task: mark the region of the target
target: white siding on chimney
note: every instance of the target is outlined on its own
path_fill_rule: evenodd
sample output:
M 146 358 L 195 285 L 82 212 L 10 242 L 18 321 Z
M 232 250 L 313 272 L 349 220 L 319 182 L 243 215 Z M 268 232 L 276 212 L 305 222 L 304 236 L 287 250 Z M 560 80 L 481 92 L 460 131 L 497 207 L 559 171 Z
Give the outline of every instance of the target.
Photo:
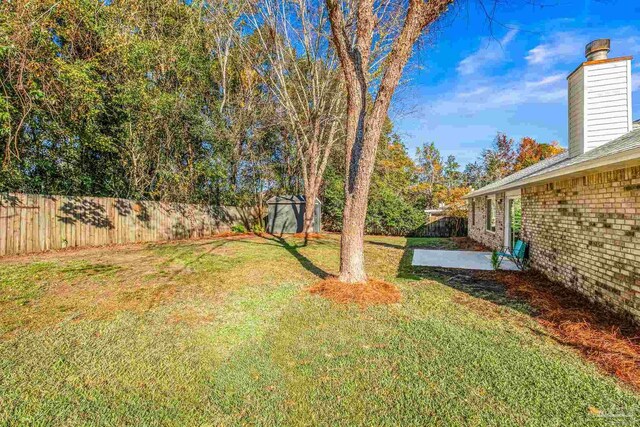
M 631 73 L 629 60 L 582 66 L 584 85 L 584 114 L 582 118 L 584 125 L 583 152 L 591 150 L 627 133 L 632 130 L 631 99 Z
M 569 89 L 568 88 L 569 121 L 569 151 L 571 158 L 580 154 L 584 151 L 584 68 L 581 68 L 571 75 L 568 81 Z

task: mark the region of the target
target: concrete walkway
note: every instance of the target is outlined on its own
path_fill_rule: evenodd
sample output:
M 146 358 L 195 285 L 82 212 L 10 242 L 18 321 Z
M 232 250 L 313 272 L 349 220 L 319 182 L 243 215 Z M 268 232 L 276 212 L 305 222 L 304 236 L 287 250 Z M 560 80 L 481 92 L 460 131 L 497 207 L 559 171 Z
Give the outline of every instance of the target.
M 464 251 L 415 249 L 414 251 L 412 265 L 415 266 L 421 266 L 451 268 L 474 270 L 493 270 L 491 263 L 491 252 Z M 511 261 L 505 258 L 500 265 L 500 270 L 518 270 L 517 266 Z

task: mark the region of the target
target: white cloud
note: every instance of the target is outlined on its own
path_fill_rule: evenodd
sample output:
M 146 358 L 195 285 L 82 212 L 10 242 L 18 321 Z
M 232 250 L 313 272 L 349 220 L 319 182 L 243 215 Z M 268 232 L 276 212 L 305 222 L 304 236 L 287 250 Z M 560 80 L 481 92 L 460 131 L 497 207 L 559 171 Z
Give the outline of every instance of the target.
M 505 56 L 505 49 L 518 33 L 518 29 L 510 29 L 498 43 L 491 39 L 484 39 L 482 43 L 488 45 L 479 49 L 459 62 L 457 69 L 458 73 L 462 75 L 470 75 L 475 73 L 492 62 L 497 62 L 503 60 Z
M 473 115 L 486 110 L 501 110 L 527 104 L 555 104 L 565 101 L 567 96 L 566 77 L 571 70 L 571 63 L 580 61 L 581 53 L 584 47 L 581 35 L 577 32 L 561 32 L 539 41 L 535 47 L 527 51 L 525 55 L 526 62 L 523 67 L 504 73 L 497 73 L 490 75 L 477 73 L 482 64 L 481 59 L 495 60 L 503 58 L 504 50 L 496 45 L 486 49 L 477 51 L 458 64 L 458 70 L 461 76 L 453 93 L 441 98 L 434 110 L 440 112 Z M 504 47 L 516 36 L 516 31 L 511 31 L 500 41 Z M 471 71 L 476 72 L 476 76 L 469 76 Z M 477 83 L 474 88 L 473 83 Z
M 472 97 L 483 94 L 489 91 L 490 89 L 489 87 L 485 87 L 483 86 L 472 90 L 459 92 L 457 93 L 457 97 L 462 98 L 467 98 Z
M 516 85 L 497 88 L 492 98 L 485 101 L 484 103 L 487 107 L 496 108 L 500 108 L 518 105 L 528 103 L 551 103 L 559 101 L 567 97 L 567 92 L 565 88 L 559 89 L 540 88 L 539 90 L 532 90 L 525 85 Z
M 567 99 L 567 89 L 564 81 L 566 77 L 564 73 L 553 74 L 538 80 L 518 78 L 525 71 L 521 71 L 507 74 L 507 75 L 493 77 L 489 79 L 480 80 L 476 88 L 467 84 L 458 86 L 451 92 L 435 100 L 431 105 L 434 114 L 441 115 L 453 114 L 473 116 L 480 112 L 491 110 L 500 111 L 526 104 L 556 104 Z
M 637 27 L 585 28 L 575 28 L 564 22 L 555 22 L 539 33 L 510 32 L 501 40 L 502 46 L 494 40 L 482 39 L 482 47 L 456 64 L 458 72 L 450 75 L 447 81 L 432 88 L 421 107 L 419 124 L 412 123 L 417 135 L 423 136 L 423 129 L 429 129 L 429 138 L 441 143 L 446 141 L 446 148 L 462 162 L 473 160 L 482 146 L 494 136 L 496 130 L 504 130 L 513 135 L 527 135 L 547 140 L 555 139 L 566 143 L 567 128 L 566 107 L 568 94 L 566 76 L 584 61 L 584 45 L 599 37 L 611 36 L 611 57 L 631 55 L 637 58 L 633 63 L 632 87 L 636 104 L 640 98 L 640 33 Z M 635 104 L 634 111 L 640 111 Z
M 525 86 L 529 88 L 535 88 L 549 85 L 557 82 L 562 80 L 566 78 L 566 75 L 562 73 L 552 75 L 548 76 L 540 80 L 534 81 L 529 81 L 525 83 Z
M 632 35 L 625 38 L 616 39 L 612 39 L 612 53 L 616 56 L 638 55 L 640 52 L 640 36 L 636 35 Z
M 535 95 L 534 100 L 544 103 L 551 103 L 564 100 L 568 97 L 568 92 L 567 88 L 562 88 L 554 90 L 545 90 L 540 92 Z
M 506 73 L 495 73 L 491 75 L 466 76 L 459 79 L 453 93 L 441 98 L 434 107 L 434 112 L 445 114 L 457 113 L 465 115 L 473 115 L 486 110 L 504 111 L 506 109 L 528 104 L 558 104 L 566 101 L 568 94 L 566 84 L 566 77 L 583 59 L 584 46 L 593 36 L 585 35 L 579 32 L 563 32 L 554 34 L 540 42 L 526 54 L 524 66 Z M 619 56 L 636 54 L 640 47 L 640 36 L 625 36 L 612 40 L 612 53 Z M 632 79 L 632 90 L 640 91 L 640 75 L 635 67 Z M 634 67 L 640 65 L 639 60 Z
M 464 92 L 457 92 L 449 96 L 437 99 L 429 105 L 432 114 L 442 116 L 453 114 L 460 116 L 473 116 L 481 112 L 490 111 L 496 111 L 503 112 L 507 109 L 527 104 L 546 104 L 557 103 L 566 99 L 567 93 L 566 88 L 543 88 L 539 90 L 527 88 L 525 84 L 504 84 L 495 86 L 481 93 L 474 94 L 470 91 Z
M 529 50 L 525 58 L 530 65 L 538 65 L 551 66 L 555 64 L 565 62 L 575 58 L 579 58 L 584 48 L 583 40 L 574 33 L 557 33 L 552 36 L 553 41 L 540 44 Z

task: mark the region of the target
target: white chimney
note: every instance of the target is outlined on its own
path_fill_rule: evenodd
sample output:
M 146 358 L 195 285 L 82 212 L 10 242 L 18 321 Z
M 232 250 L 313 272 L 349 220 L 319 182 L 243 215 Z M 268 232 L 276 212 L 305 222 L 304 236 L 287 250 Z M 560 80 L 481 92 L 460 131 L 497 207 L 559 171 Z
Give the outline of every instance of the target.
M 588 44 L 585 49 L 586 62 L 582 63 L 575 71 L 568 76 L 569 134 L 569 153 L 571 157 L 582 154 L 613 140 L 631 131 L 633 127 L 631 93 L 631 63 L 632 57 L 623 57 L 608 59 L 608 53 L 610 49 L 610 39 L 599 39 Z

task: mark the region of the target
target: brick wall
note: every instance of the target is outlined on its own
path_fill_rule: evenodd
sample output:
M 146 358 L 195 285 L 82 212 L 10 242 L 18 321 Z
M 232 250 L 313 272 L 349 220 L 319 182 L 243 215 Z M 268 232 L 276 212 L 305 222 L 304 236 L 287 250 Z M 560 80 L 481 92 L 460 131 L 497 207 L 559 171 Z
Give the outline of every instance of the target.
M 469 237 L 479 242 L 492 249 L 500 249 L 504 244 L 504 205 L 504 193 L 498 193 L 495 195 L 496 205 L 496 223 L 495 232 L 488 231 L 486 225 L 486 204 L 487 196 L 481 196 L 470 200 L 468 210 L 468 219 Z M 473 211 L 471 204 L 472 202 L 475 202 L 475 222 L 474 224 Z
M 600 173 L 524 188 L 522 192 L 523 222 L 523 237 L 530 245 L 530 255 L 533 267 L 545 273 L 550 279 L 564 284 L 579 291 L 592 299 L 606 304 L 618 311 L 626 312 L 640 321 L 640 167 L 631 167 L 618 170 Z M 472 238 L 483 242 L 480 236 L 470 232 Z

